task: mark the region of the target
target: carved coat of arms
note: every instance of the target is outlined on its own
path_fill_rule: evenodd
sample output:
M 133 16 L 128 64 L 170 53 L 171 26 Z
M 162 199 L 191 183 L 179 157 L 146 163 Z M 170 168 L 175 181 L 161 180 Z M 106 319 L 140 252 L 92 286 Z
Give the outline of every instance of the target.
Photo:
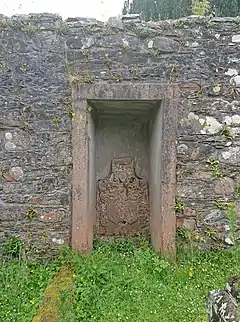
M 98 234 L 109 236 L 113 235 L 126 236 L 134 236 L 143 233 L 148 230 L 149 220 L 149 198 L 148 183 L 146 179 L 140 178 L 136 175 L 134 163 L 133 159 L 128 157 L 120 157 L 112 160 L 110 174 L 104 179 L 98 181 L 97 190 L 97 218 L 96 229 Z

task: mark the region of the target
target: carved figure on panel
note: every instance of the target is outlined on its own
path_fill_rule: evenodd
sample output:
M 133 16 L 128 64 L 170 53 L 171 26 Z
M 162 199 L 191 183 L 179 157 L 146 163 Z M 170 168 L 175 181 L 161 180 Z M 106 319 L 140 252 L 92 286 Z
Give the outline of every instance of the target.
M 124 236 L 134 236 L 140 233 L 144 233 L 148 230 L 149 220 L 149 194 L 148 183 L 146 179 L 140 178 L 136 175 L 135 168 L 135 164 L 132 158 L 128 157 L 120 157 L 112 159 L 110 173 L 106 178 L 98 181 L 97 188 L 97 218 L 96 229 L 98 234 L 109 236 L 113 235 Z

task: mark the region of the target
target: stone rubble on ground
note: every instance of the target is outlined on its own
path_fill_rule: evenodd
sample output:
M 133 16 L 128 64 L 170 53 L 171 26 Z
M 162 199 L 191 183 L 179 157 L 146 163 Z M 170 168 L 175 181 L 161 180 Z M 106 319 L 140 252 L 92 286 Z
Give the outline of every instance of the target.
M 239 322 L 240 320 L 239 302 L 240 298 L 240 276 L 233 276 L 228 282 L 225 289 L 214 290 L 209 293 L 207 306 L 208 316 L 210 322 Z

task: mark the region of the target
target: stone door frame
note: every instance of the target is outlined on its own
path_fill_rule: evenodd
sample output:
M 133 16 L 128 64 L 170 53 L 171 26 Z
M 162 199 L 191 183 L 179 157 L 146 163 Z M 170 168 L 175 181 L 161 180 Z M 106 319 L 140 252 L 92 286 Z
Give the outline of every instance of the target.
M 72 151 L 73 159 L 72 182 L 72 215 L 71 244 L 73 248 L 80 252 L 92 251 L 94 216 L 90 208 L 91 201 L 89 197 L 89 149 L 88 126 L 89 121 L 88 100 L 114 100 L 161 101 L 161 145 L 159 155 L 159 161 L 161 165 L 159 172 L 159 203 L 157 210 L 155 205 L 150 203 L 151 214 L 150 219 L 150 231 L 152 243 L 155 250 L 174 256 L 176 251 L 175 246 L 176 223 L 175 208 L 176 182 L 176 147 L 178 115 L 178 108 L 180 93 L 178 85 L 172 84 L 140 83 L 136 84 L 107 84 L 106 83 L 89 85 L 85 84 L 74 84 L 72 88 L 72 105 L 74 116 L 72 126 Z

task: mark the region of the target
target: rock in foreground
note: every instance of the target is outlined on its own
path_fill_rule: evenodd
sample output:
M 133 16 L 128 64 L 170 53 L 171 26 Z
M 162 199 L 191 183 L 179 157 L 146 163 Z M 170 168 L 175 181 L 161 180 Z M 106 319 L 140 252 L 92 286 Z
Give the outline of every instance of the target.
M 215 290 L 210 292 L 208 298 L 208 308 L 207 306 L 209 321 L 212 322 L 240 322 L 240 314 L 238 305 L 240 297 L 240 276 L 235 276 L 230 279 L 226 285 L 226 289 Z

